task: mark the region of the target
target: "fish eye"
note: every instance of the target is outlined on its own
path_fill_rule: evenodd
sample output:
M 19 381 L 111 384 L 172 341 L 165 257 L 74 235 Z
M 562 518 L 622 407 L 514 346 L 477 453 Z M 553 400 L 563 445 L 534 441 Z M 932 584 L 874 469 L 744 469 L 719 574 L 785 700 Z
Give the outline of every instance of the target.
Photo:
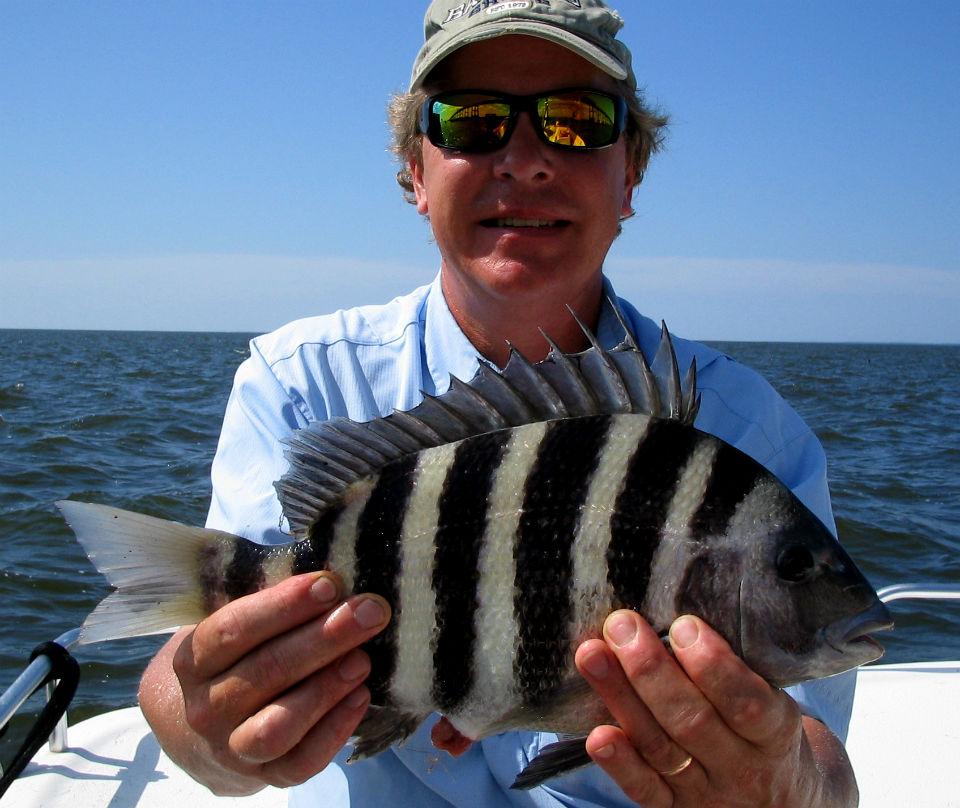
M 792 545 L 781 551 L 776 562 L 777 575 L 783 580 L 791 582 L 800 582 L 809 577 L 816 567 L 816 562 L 810 550 L 801 545 Z

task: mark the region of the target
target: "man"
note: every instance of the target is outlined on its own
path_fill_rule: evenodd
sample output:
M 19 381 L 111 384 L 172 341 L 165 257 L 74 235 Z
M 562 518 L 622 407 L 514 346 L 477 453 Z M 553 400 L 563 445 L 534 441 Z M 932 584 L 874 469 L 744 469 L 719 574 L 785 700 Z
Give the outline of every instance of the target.
M 401 173 L 420 213 L 429 217 L 442 261 L 435 283 L 389 303 L 299 322 L 252 342 L 251 357 L 238 372 L 213 470 L 214 494 L 208 525 L 264 541 L 282 541 L 279 507 L 271 485 L 285 470 L 280 439 L 312 420 L 344 415 L 360 421 L 417 404 L 421 392 L 443 392 L 450 374 L 469 379 L 479 356 L 503 366 L 507 339 L 534 361 L 547 353 L 541 327 L 567 352 L 587 347 L 566 306 L 577 310 L 609 348 L 622 336 L 604 298 L 614 293 L 601 272 L 604 258 L 629 207 L 662 121 L 642 108 L 627 50 L 615 37 L 621 20 L 598 0 L 537 0 L 459 3 L 436 0 L 427 12 L 425 44 L 415 65 L 410 94 L 394 102 L 394 127 L 406 170 Z M 681 617 L 669 632 L 675 657 L 637 614 L 618 611 L 605 624 L 604 639 L 585 642 L 577 651 L 578 668 L 606 702 L 619 725 L 596 727 L 586 745 L 596 765 L 525 793 L 508 790 L 515 775 L 552 737 L 539 733 L 505 733 L 465 747 L 448 725 L 430 720 L 402 746 L 355 764 L 345 766 L 346 744 L 369 704 L 369 659 L 358 647 L 386 626 L 390 609 L 378 596 L 358 594 L 344 600 L 335 575 L 320 573 L 298 577 L 238 602 L 177 633 L 152 662 L 141 685 L 141 706 L 170 756 L 217 793 L 249 793 L 269 783 L 291 788 L 291 805 L 454 805 L 832 806 L 856 804 L 856 786 L 841 744 L 822 719 L 842 730 L 849 701 L 844 678 L 791 691 L 803 706 L 754 675 L 702 620 Z M 825 521 L 831 522 L 822 451 L 811 433 L 759 377 L 704 346 L 676 341 L 681 364 L 696 354 L 703 402 L 697 425 L 746 450 L 774 471 Z M 624 302 L 620 303 L 645 352 L 656 344 L 657 328 Z M 563 112 L 527 114 L 537 103 Z M 463 90 L 482 90 L 485 98 L 463 99 Z M 595 130 L 581 123 L 592 116 L 602 120 Z M 452 758 L 435 747 L 464 753 Z

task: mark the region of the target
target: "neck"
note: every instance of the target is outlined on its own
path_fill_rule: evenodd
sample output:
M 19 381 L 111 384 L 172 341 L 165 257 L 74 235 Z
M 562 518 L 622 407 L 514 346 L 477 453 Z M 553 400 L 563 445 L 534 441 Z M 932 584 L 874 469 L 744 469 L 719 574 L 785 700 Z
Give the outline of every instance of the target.
M 484 357 L 501 368 L 507 363 L 511 345 L 532 362 L 543 360 L 551 348 L 541 332 L 541 328 L 566 354 L 586 349 L 589 343 L 567 306 L 591 329 L 596 329 L 602 300 L 602 278 L 598 275 L 588 289 L 560 291 L 552 290 L 548 293 L 500 297 L 459 294 L 444 277 L 443 290 L 450 310 L 464 334 Z

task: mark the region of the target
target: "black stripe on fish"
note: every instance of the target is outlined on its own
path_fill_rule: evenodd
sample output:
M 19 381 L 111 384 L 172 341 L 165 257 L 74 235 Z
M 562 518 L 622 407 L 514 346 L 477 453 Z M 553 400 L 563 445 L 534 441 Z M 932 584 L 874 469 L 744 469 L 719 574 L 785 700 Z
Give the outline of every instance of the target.
M 236 543 L 233 555 L 225 571 L 223 583 L 223 590 L 228 600 L 233 600 L 258 591 L 265 586 L 265 574 L 262 564 L 272 549 L 268 546 L 244 540 Z
M 358 520 L 356 544 L 356 573 L 353 587 L 355 592 L 369 592 L 381 595 L 395 608 L 399 598 L 398 585 L 400 566 L 400 551 L 403 516 L 413 485 L 418 456 L 410 453 L 383 469 Z M 396 657 L 395 648 L 396 621 L 391 621 L 383 631 L 363 646 L 371 660 L 371 673 L 366 682 L 376 703 L 383 704 L 394 669 Z
M 570 587 L 573 567 L 571 549 L 590 480 L 603 450 L 610 421 L 610 416 L 593 416 L 559 420 L 549 424 L 525 487 L 523 509 L 518 527 L 515 578 L 515 611 L 519 635 L 514 677 L 526 702 L 535 705 L 549 697 L 559 684 L 569 647 L 568 631 L 572 610 Z
M 614 602 L 619 607 L 640 609 L 648 588 L 652 561 L 661 540 L 661 531 L 682 472 L 697 442 L 697 432 L 675 421 L 653 420 L 644 438 L 631 459 L 623 488 L 617 499 L 611 521 L 611 538 L 607 556 L 609 580 L 614 592 Z
M 221 542 L 219 543 L 205 543 L 201 546 L 198 558 L 198 576 L 203 599 L 203 606 L 205 613 L 210 614 L 222 606 L 226 601 L 222 586 L 223 574 L 222 558 L 226 544 Z
M 323 512 L 311 527 L 307 538 L 293 544 L 294 557 L 292 567 L 292 575 L 316 571 L 325 568 L 334 534 L 335 525 L 342 512 L 342 507 L 335 507 Z
M 509 431 L 501 430 L 466 440 L 458 446 L 440 496 L 436 551 L 432 581 L 435 596 L 439 630 L 434 653 L 434 677 L 433 694 L 441 710 L 449 712 L 459 705 L 468 694 L 473 683 L 473 660 L 476 632 L 474 622 L 476 612 L 479 558 L 486 530 L 489 493 L 510 436 Z
M 723 607 L 731 600 L 731 587 L 735 586 L 741 575 L 742 561 L 738 553 L 729 549 L 716 547 L 691 559 L 684 572 L 683 579 L 678 588 L 675 604 L 677 614 L 712 614 L 711 627 L 727 638 L 734 652 L 742 656 L 743 650 L 741 642 L 740 611 Z
M 746 454 L 723 442 L 719 442 L 719 448 L 713 463 L 710 476 L 703 500 L 690 522 L 692 536 L 697 540 L 724 534 L 739 505 L 755 486 L 760 476 L 764 473 L 762 467 Z

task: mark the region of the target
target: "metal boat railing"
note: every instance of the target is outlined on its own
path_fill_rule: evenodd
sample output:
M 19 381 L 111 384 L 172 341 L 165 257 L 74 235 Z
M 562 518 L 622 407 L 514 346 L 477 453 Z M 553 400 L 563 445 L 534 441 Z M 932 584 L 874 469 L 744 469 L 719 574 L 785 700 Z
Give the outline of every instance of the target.
M 960 600 L 960 585 L 940 584 L 895 584 L 880 589 L 877 593 L 880 600 L 886 603 L 896 600 L 906 599 L 917 600 Z
M 20 775 L 35 753 L 47 742 L 52 751 L 63 751 L 67 748 L 66 727 L 66 712 L 78 685 L 80 674 L 79 666 L 68 650 L 79 641 L 80 629 L 74 629 L 58 637 L 56 641 L 43 643 L 34 649 L 27 667 L 0 697 L 0 732 L 5 731 L 10 720 L 25 702 L 42 686 L 46 686 L 46 702 L 6 771 L 0 770 L 0 797 L 4 794 L 15 779 Z
M 48 680 L 53 669 L 54 661 L 48 654 L 40 652 L 28 666 L 0 697 L 0 730 L 6 727 L 11 718 L 37 689 L 46 682 L 47 697 L 49 700 L 56 683 Z M 63 751 L 66 747 L 66 713 L 59 721 L 55 730 L 50 739 L 50 751 Z M 54 641 L 54 644 L 68 651 L 77 645 L 81 631 L 78 627 L 64 633 Z

